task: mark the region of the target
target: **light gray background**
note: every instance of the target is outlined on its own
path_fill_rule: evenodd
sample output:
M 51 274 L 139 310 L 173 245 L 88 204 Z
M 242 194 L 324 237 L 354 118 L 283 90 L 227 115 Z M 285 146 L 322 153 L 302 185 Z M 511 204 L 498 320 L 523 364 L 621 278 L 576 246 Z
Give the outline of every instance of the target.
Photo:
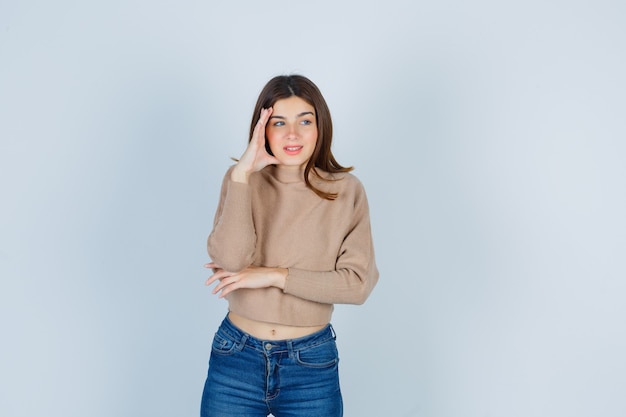
M 336 122 L 335 153 L 341 163 L 354 165 L 368 192 L 381 281 L 364 307 L 338 306 L 334 317 L 341 353 L 341 374 L 347 416 L 493 417 L 626 416 L 626 280 L 626 144 L 626 6 L 620 1 L 354 1 L 346 2 L 166 1 L 0 1 L 0 335 L 0 415 L 5 416 L 197 416 L 212 334 L 227 310 L 203 285 L 206 243 L 224 170 L 243 151 L 254 101 L 263 84 L 273 75 L 295 72 L 310 76 L 324 92 Z

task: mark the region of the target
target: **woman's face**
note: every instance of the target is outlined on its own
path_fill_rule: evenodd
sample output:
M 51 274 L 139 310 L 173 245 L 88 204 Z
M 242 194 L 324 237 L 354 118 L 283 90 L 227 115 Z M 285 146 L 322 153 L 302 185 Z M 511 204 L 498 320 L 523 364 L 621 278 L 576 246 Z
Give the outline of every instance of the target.
M 288 98 L 279 100 L 274 104 L 272 113 L 266 128 L 266 137 L 270 148 L 275 157 L 280 161 L 280 165 L 297 168 L 304 168 L 314 151 L 318 135 L 315 110 L 313 106 L 297 96 L 293 96 Z

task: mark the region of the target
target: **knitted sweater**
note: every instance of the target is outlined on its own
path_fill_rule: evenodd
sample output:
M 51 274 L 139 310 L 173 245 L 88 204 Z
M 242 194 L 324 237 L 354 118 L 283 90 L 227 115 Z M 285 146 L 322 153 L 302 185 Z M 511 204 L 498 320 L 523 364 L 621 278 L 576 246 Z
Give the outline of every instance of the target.
M 334 303 L 362 304 L 370 294 L 379 277 L 374 257 L 367 198 L 363 186 L 356 177 L 348 173 L 330 174 L 317 170 L 325 177 L 335 181 L 320 181 L 311 174 L 311 180 L 317 188 L 338 193 L 337 200 L 322 199 L 305 185 L 303 173 L 274 166 L 269 166 L 250 175 L 248 184 L 230 181 L 231 166 L 225 176 L 212 231 L 208 239 L 208 252 L 211 259 L 226 271 L 237 272 L 249 266 L 279 267 L 288 269 L 284 290 L 274 287 L 259 289 L 239 289 L 226 296 L 230 311 L 254 320 L 296 326 L 314 326 L 329 323 Z

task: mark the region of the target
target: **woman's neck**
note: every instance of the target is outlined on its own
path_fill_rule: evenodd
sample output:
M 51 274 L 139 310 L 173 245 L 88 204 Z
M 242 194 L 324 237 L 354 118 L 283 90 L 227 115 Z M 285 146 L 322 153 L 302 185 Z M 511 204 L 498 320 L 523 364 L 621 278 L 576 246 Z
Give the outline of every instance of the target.
M 304 182 L 304 174 L 305 166 L 294 166 L 274 165 L 272 169 L 273 176 L 279 181 L 283 183 L 291 183 Z

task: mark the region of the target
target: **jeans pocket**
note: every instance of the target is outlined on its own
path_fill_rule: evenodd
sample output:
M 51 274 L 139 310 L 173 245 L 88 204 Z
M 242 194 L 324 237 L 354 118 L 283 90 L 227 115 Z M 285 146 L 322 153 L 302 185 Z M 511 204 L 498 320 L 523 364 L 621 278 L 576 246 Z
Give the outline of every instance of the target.
M 330 341 L 311 347 L 299 350 L 296 353 L 296 362 L 300 365 L 312 368 L 327 368 L 336 365 L 339 361 L 337 348 L 334 340 L 330 340 Z
M 212 352 L 216 354 L 224 355 L 228 355 L 232 354 L 235 350 L 236 345 L 235 341 L 229 338 L 222 334 L 218 331 L 214 336 L 212 344 Z

